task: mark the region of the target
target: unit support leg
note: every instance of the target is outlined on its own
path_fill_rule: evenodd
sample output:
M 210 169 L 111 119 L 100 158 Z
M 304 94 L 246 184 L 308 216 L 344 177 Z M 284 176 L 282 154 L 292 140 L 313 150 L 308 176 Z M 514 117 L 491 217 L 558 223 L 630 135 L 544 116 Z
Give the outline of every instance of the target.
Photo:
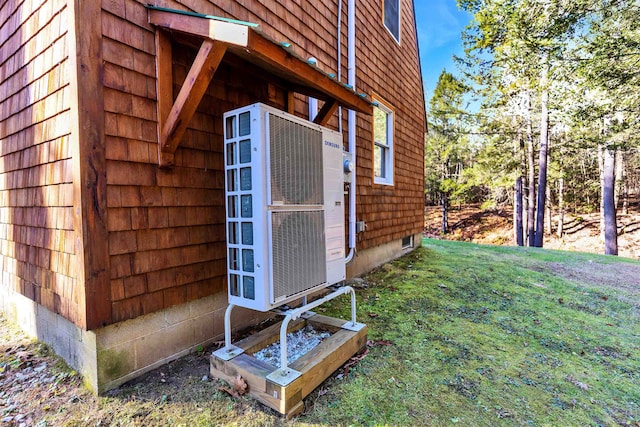
M 356 322 L 356 303 L 355 292 L 353 288 L 349 286 L 344 286 L 334 291 L 327 295 L 312 302 L 284 312 L 285 316 L 280 329 L 280 344 L 281 354 L 280 368 L 265 377 L 278 385 L 285 386 L 289 384 L 301 375 L 301 373 L 288 367 L 287 340 L 287 329 L 290 321 L 298 319 L 302 314 L 331 300 L 339 296 L 347 293 L 351 293 L 351 308 L 352 320 L 342 325 L 343 329 L 358 331 L 366 326 Z
M 233 304 L 229 304 L 225 311 L 224 322 L 225 343 L 224 347 L 214 352 L 213 355 L 223 360 L 230 360 L 243 353 L 245 351 L 238 347 L 231 344 L 231 313 L 235 305 Z

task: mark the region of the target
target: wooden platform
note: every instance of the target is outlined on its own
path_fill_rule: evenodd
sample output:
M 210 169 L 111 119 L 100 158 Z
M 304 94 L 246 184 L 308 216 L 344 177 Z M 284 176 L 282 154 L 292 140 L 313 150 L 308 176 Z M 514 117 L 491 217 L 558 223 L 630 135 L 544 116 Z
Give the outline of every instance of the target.
M 309 324 L 315 329 L 321 331 L 325 330 L 331 332 L 331 336 L 294 362 L 288 367 L 300 372 L 301 376 L 286 386 L 278 385 L 265 377 L 277 369 L 276 367 L 256 359 L 251 354 L 279 340 L 280 322 L 269 327 L 258 333 L 233 344 L 243 349 L 244 353 L 228 361 L 211 356 L 211 375 L 232 384 L 237 375 L 241 375 L 248 385 L 249 395 L 266 405 L 289 417 L 296 415 L 304 409 L 302 400 L 343 364 L 366 345 L 367 327 L 356 332 L 340 328 L 346 321 L 317 314 L 308 319 L 299 319 L 290 323 L 288 333 L 302 328 Z

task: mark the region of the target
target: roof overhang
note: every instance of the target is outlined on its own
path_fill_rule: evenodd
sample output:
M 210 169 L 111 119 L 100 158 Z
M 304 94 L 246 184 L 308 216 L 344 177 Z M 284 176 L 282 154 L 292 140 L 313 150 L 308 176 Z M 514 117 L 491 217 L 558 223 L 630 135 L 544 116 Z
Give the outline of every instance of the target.
M 319 68 L 293 53 L 289 43 L 277 43 L 262 33 L 257 24 L 183 11 L 148 6 L 149 23 L 166 30 L 182 33 L 203 40 L 200 49 L 175 102 L 170 96 L 172 92 L 171 67 L 171 44 L 166 34 L 156 33 L 158 79 L 159 125 L 159 162 L 162 167 L 173 164 L 173 155 L 188 124 L 224 55 L 228 51 L 273 76 L 286 85 L 289 92 L 312 96 L 325 102 L 314 121 L 324 126 L 339 106 L 366 114 L 372 114 L 372 104 L 364 94 L 358 94 L 350 87 L 336 80 L 335 76 L 324 73 Z

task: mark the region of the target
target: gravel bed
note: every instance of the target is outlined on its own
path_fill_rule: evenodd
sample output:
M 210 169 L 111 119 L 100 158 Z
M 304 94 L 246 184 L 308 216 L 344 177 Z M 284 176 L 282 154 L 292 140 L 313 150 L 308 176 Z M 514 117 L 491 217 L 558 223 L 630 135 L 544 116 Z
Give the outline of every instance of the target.
M 306 327 L 294 332 L 287 334 L 287 349 L 288 363 L 290 364 L 317 346 L 324 340 L 330 337 L 330 333 L 317 331 L 312 326 L 308 325 Z M 257 359 L 263 361 L 279 368 L 280 366 L 280 340 L 260 350 L 252 355 Z

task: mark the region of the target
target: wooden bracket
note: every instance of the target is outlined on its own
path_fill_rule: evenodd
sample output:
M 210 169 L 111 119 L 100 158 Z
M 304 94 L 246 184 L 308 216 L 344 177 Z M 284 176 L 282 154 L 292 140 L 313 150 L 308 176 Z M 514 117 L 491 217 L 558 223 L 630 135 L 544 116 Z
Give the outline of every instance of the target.
M 324 126 L 326 125 L 337 109 L 339 105 L 338 101 L 334 100 L 325 102 L 323 106 L 317 114 L 314 120 L 314 123 Z
M 169 93 L 167 79 L 171 64 L 170 46 L 167 50 L 166 44 L 158 46 L 158 78 L 162 77 L 164 81 L 158 84 L 159 90 L 166 90 L 168 93 L 159 94 L 159 102 L 163 103 L 159 108 L 159 126 L 161 130 L 159 136 L 159 166 L 167 167 L 173 165 L 173 156 L 187 127 L 208 87 L 210 82 L 226 51 L 227 47 L 225 43 L 205 39 L 202 44 L 182 86 L 166 118 L 162 117 L 166 112 L 166 101 Z M 165 98 L 160 102 L 160 97 Z M 169 56 L 165 53 L 169 50 Z
M 291 114 L 294 114 L 295 110 L 295 92 L 293 91 L 287 91 L 287 100 L 286 104 L 287 112 Z
M 372 114 L 372 106 L 370 102 L 333 78 L 323 73 L 303 59 L 295 55 L 289 48 L 274 42 L 256 30 L 257 25 L 216 17 L 149 6 L 149 23 L 157 26 L 157 52 L 159 144 L 159 166 L 172 166 L 174 154 L 191 119 L 227 49 L 238 57 L 286 82 L 287 98 L 287 111 L 293 112 L 295 106 L 294 91 L 326 101 L 314 122 L 324 125 L 328 122 L 339 105 L 363 113 Z M 191 35 L 204 40 L 184 83 L 173 103 L 173 85 L 171 67 L 171 43 L 160 28 Z
M 158 124 L 157 128 L 158 148 L 158 165 L 163 166 L 173 165 L 174 157 L 173 153 L 165 152 L 162 151 L 162 129 L 168 118 L 173 104 L 173 89 L 172 66 L 172 47 L 169 35 L 164 31 L 158 29 L 155 34 L 156 42 L 156 66 L 157 72 Z

